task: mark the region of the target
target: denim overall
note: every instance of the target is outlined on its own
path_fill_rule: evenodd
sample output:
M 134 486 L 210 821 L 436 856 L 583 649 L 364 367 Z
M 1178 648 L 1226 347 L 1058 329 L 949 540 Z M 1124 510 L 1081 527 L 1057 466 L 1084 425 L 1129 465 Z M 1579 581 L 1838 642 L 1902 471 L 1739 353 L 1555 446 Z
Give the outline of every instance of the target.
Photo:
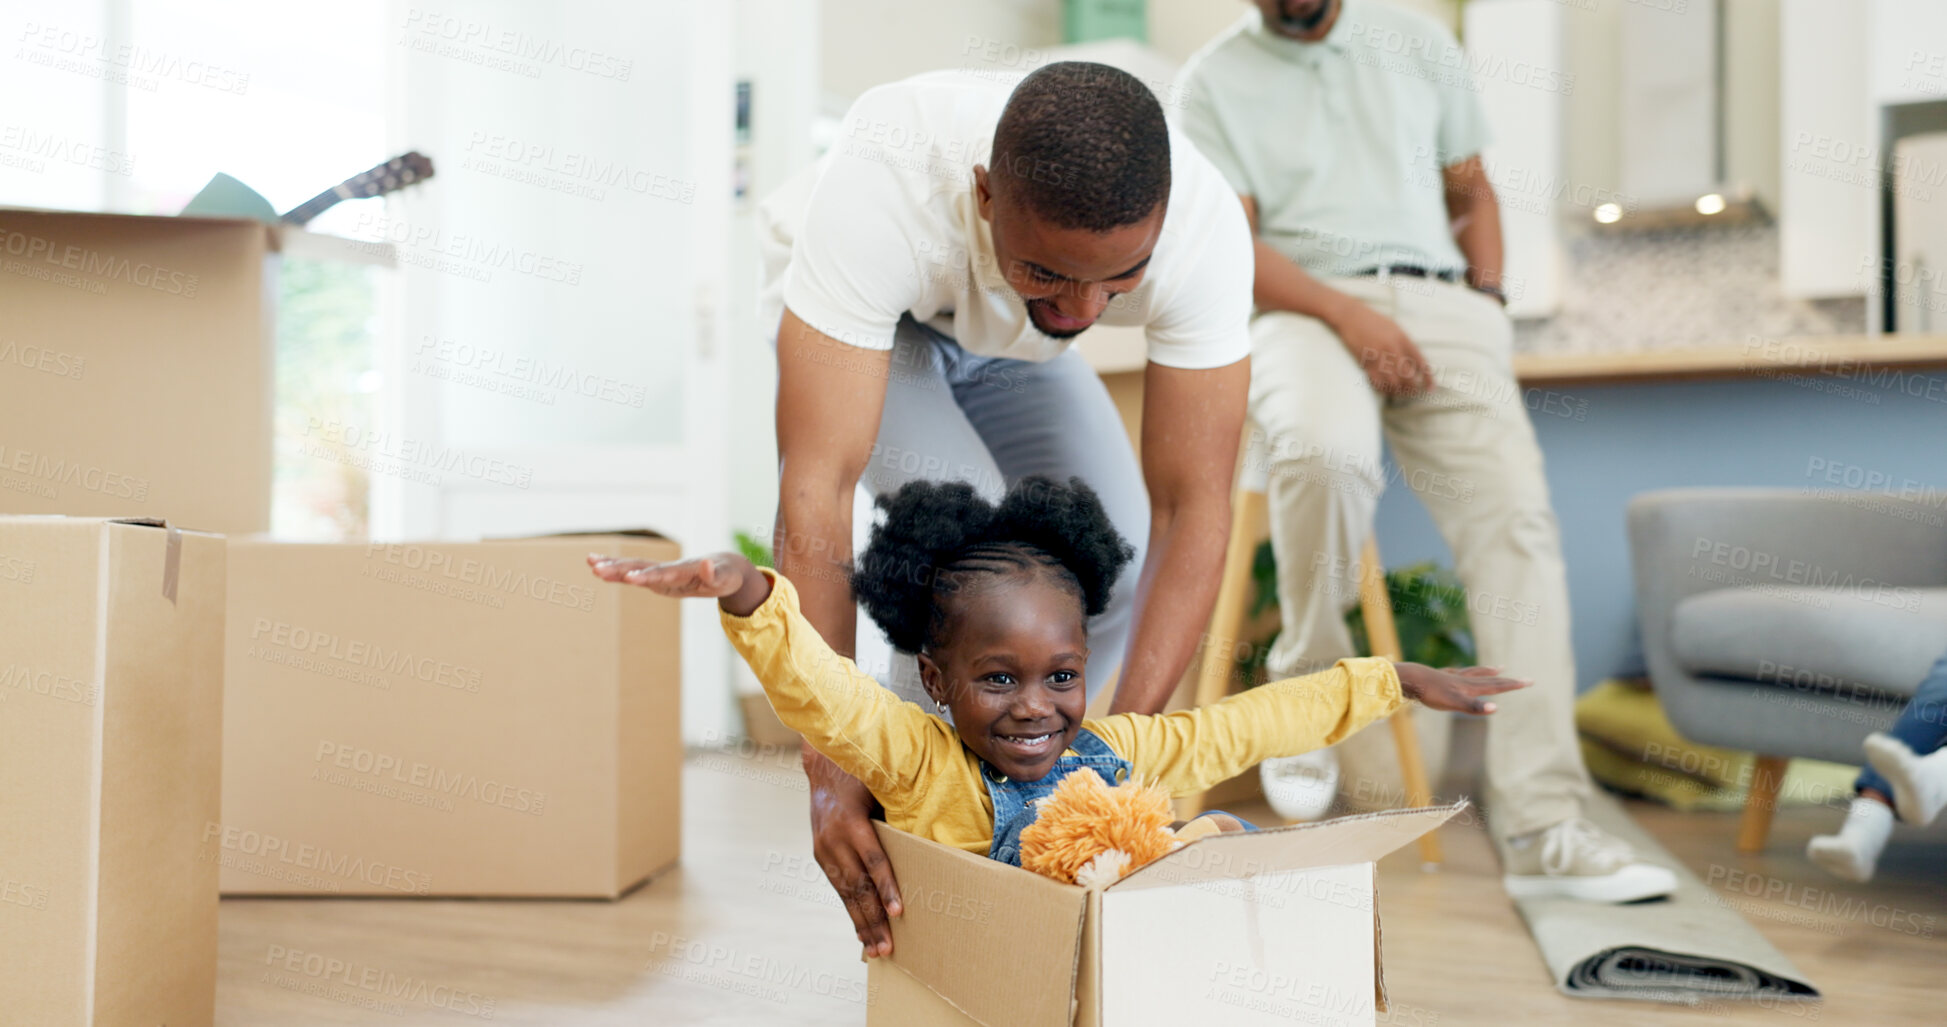
M 982 761 L 981 766 L 982 777 L 994 806 L 993 840 L 989 857 L 1016 866 L 1020 866 L 1020 834 L 1037 816 L 1036 802 L 1052 793 L 1060 781 L 1070 773 L 1085 769 L 1097 772 L 1111 788 L 1127 778 L 1132 771 L 1132 764 L 1116 755 L 1108 745 L 1086 728 L 1081 728 L 1069 750 L 1059 757 L 1051 770 L 1039 780 L 1028 782 L 1012 780 Z

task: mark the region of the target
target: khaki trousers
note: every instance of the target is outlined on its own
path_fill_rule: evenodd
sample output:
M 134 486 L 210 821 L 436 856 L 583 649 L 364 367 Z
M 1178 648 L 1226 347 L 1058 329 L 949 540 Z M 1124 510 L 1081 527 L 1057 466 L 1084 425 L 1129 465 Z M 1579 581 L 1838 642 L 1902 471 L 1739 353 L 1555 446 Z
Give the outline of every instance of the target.
M 1381 397 L 1331 329 L 1318 319 L 1286 312 L 1266 312 L 1254 320 L 1250 412 L 1255 425 L 1251 459 L 1264 461 L 1283 630 L 1269 660 L 1275 676 L 1305 673 L 1353 653 L 1343 613 L 1357 601 L 1358 559 L 1388 475 L 1380 453 L 1382 429 L 1403 478 L 1425 504 L 1450 547 L 1468 592 L 1470 616 L 1480 662 L 1535 682 L 1529 689 L 1500 696 L 1487 728 L 1485 804 L 1496 834 L 1503 838 L 1541 829 L 1579 813 L 1590 786 L 1573 726 L 1574 673 L 1565 572 L 1540 453 L 1510 361 L 1511 325 L 1496 301 L 1463 286 L 1398 276 L 1332 279 L 1331 284 L 1394 320 L 1421 349 L 1436 376 L 1433 391 L 1404 400 Z

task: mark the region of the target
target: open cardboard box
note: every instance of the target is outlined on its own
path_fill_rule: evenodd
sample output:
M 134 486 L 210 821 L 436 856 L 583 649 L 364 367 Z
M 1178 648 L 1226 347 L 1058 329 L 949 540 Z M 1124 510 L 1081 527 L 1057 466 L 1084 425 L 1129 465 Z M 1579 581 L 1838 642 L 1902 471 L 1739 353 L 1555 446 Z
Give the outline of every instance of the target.
M 356 242 L 241 218 L 148 216 L 0 207 L 0 512 L 118 517 L 141 513 L 232 535 L 270 528 L 273 445 L 272 382 L 278 275 L 286 257 L 391 267 L 395 259 L 390 244 Z
M 1094 892 L 876 824 L 901 886 L 905 913 L 893 923 L 894 953 L 869 963 L 870 1025 L 980 1024 L 992 1027 L 1109 1027 L 1169 1023 L 1372 1025 L 1386 1008 L 1376 897 L 1376 860 L 1436 828 L 1466 806 L 1465 799 L 1452 805 L 1380 812 L 1303 825 L 1202 838 Z

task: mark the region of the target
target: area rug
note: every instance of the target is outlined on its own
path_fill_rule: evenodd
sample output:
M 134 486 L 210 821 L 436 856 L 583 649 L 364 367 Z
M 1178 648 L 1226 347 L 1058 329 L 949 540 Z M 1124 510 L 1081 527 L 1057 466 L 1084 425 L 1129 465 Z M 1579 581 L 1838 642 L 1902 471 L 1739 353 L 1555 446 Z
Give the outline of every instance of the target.
M 1601 828 L 1633 845 L 1639 857 L 1674 870 L 1679 886 L 1671 898 L 1624 905 L 1607 905 L 1549 898 L 1514 900 L 1559 990 L 1572 997 L 1646 1000 L 1693 1005 L 1708 1001 L 1747 1000 L 1760 1004 L 1817 1000 L 1821 994 L 1796 966 L 1629 818 L 1616 801 L 1597 793 L 1585 814 Z

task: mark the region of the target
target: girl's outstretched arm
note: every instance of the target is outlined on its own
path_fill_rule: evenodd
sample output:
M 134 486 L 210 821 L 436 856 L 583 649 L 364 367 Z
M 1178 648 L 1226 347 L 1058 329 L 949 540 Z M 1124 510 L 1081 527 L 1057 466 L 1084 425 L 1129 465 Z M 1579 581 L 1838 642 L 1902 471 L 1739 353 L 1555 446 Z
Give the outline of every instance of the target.
M 718 598 L 726 635 L 757 676 L 780 719 L 818 751 L 861 782 L 890 810 L 912 803 L 930 761 L 958 751 L 958 742 L 950 727 L 892 693 L 827 644 L 801 612 L 795 587 L 789 579 L 758 569 L 740 555 L 727 552 L 667 563 L 616 559 L 590 554 L 590 569 L 604 580 L 643 587 L 674 597 Z
M 591 552 L 587 559 L 593 573 L 606 581 L 643 586 L 664 595 L 680 598 L 718 598 L 720 608 L 734 616 L 749 617 L 771 593 L 771 582 L 740 554 L 721 552 L 706 556 L 664 563 L 634 559 L 622 559 Z

